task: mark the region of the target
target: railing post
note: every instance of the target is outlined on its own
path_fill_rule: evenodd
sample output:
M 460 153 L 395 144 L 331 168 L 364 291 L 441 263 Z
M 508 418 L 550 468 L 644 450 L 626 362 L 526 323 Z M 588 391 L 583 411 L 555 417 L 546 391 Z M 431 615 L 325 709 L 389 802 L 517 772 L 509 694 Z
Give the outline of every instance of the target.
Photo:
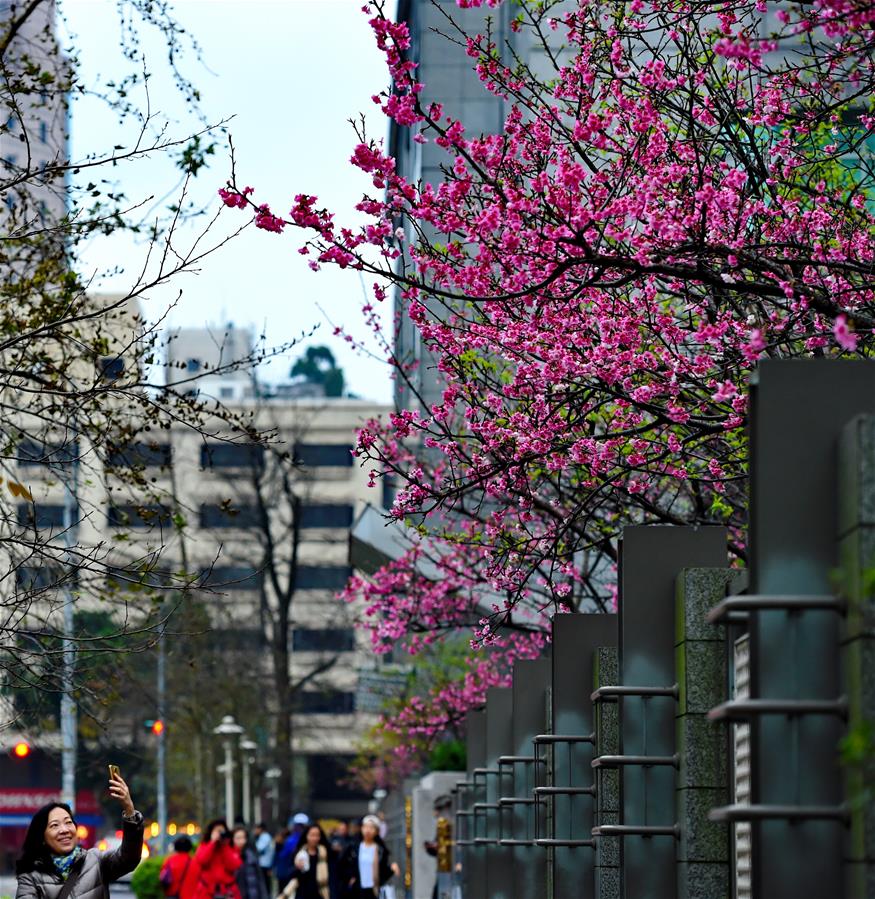
M 728 744 L 726 731 L 721 725 L 708 721 L 707 713 L 726 698 L 726 636 L 724 626 L 709 624 L 706 619 L 711 608 L 722 600 L 733 574 L 729 569 L 690 568 L 682 570 L 677 579 L 676 606 L 676 681 L 680 685 L 676 725 L 676 743 L 679 760 L 677 784 L 677 820 L 681 830 L 678 851 L 678 899 L 729 899 L 732 895 L 729 866 L 730 858 L 729 824 L 709 820 L 710 807 L 729 804 Z

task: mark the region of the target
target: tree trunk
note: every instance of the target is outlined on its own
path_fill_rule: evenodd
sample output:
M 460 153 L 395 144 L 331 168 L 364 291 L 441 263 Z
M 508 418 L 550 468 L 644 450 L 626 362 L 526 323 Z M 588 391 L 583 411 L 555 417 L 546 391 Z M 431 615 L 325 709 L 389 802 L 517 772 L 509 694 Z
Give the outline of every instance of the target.
M 274 641 L 273 652 L 274 684 L 277 703 L 275 729 L 276 764 L 280 772 L 277 784 L 278 794 L 279 818 L 278 825 L 284 825 L 292 809 L 294 786 L 293 772 L 294 760 L 292 745 L 292 698 L 289 651 L 288 646 L 288 623 L 287 618 L 283 626 L 278 626 Z

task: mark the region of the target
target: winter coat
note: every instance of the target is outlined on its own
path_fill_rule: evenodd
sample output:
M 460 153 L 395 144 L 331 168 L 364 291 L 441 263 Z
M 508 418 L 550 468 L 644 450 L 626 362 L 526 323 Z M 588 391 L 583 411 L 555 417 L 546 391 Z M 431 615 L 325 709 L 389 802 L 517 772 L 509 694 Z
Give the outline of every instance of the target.
M 162 867 L 162 877 L 165 871 L 169 871 L 169 883 L 164 891 L 168 899 L 175 897 L 179 899 L 192 899 L 197 882 L 197 868 L 193 856 L 184 852 L 177 852 L 166 859 Z
M 341 863 L 341 882 L 343 891 L 341 895 L 359 895 L 356 891 L 360 889 L 359 860 L 359 849 L 363 841 L 359 839 L 350 845 L 344 853 Z M 390 852 L 382 840 L 377 840 L 378 875 L 379 887 L 384 885 L 395 875 L 391 867 Z
M 225 840 L 203 842 L 198 848 L 194 860 L 197 870 L 197 879 L 192 899 L 214 899 L 218 896 L 230 897 L 230 899 L 241 899 L 235 876 L 242 863 L 240 856 Z
M 245 846 L 241 854 L 242 863 L 236 873 L 236 883 L 242 899 L 268 899 L 266 884 L 258 862 L 258 856 L 252 848 Z
M 109 895 L 109 884 L 134 870 L 140 862 L 143 842 L 143 826 L 124 821 L 122 842 L 118 848 L 110 852 L 102 852 L 96 849 L 87 850 L 73 866 L 68 877 L 73 877 L 78 870 L 79 876 L 70 894 L 70 899 L 106 899 Z M 41 864 L 32 871 L 19 875 L 15 899 L 57 899 L 65 883 L 54 867 Z

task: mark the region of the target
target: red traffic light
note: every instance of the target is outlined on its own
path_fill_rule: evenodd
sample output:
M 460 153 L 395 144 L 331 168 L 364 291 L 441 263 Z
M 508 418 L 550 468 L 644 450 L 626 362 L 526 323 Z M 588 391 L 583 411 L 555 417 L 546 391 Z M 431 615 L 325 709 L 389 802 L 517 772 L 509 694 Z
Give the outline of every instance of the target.
M 162 720 L 158 719 L 153 722 L 151 726 L 151 732 L 157 736 L 161 736 L 165 730 L 165 726 Z
M 30 745 L 25 741 L 19 741 L 14 746 L 12 751 L 14 756 L 19 759 L 25 759 L 30 755 L 32 750 Z

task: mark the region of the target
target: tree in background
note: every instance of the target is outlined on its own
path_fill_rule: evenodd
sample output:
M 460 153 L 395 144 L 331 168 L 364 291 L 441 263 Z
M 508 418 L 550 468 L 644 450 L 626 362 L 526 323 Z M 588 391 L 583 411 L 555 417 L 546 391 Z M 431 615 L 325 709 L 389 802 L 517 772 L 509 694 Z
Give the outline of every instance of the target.
M 337 366 L 333 352 L 325 345 L 307 347 L 303 355 L 296 360 L 290 372 L 291 378 L 302 377 L 308 382 L 324 387 L 325 397 L 340 397 L 344 395 L 345 380 L 343 370 Z
M 497 44 L 491 28 L 469 35 L 447 18 L 446 37 L 465 49 L 487 92 L 504 100 L 508 112 L 500 134 L 471 134 L 438 103 L 424 105 L 406 24 L 390 21 L 380 0 L 368 4 L 377 44 L 385 54 L 393 86 L 376 98 L 388 118 L 415 142 L 434 142 L 446 155 L 437 184 L 407 183 L 381 144 L 360 130 L 351 163 L 372 177 L 375 190 L 356 206 L 370 220 L 363 227 L 339 227 L 314 195 L 300 193 L 285 220 L 259 205 L 255 223 L 273 232 L 302 228 L 313 269 L 331 263 L 373 278 L 373 302 L 364 307 L 369 322 L 391 287 L 445 382 L 442 399 L 429 407 L 417 396 L 408 360 L 390 356 L 395 376 L 405 388 L 405 408 L 361 430 L 358 455 L 377 478 L 390 476 L 398 488 L 391 515 L 410 526 L 408 554 L 350 587 L 364 594 L 377 652 L 391 642 L 416 652 L 462 627 L 473 627 L 476 667 L 536 649 L 553 614 L 613 604 L 608 587 L 619 529 L 626 523 L 727 524 L 735 563 L 745 562 L 748 380 L 759 358 L 868 358 L 875 343 L 874 8 L 864 0 L 816 0 L 812 3 L 731 0 L 714 8 L 666 0 L 570 4 L 553 0 L 513 4 L 507 43 Z M 461 709 L 482 703 L 492 673 L 425 695 L 399 727 L 413 738 L 440 735 Z M 233 181 L 221 192 L 226 203 L 247 206 L 250 194 Z M 502 7 L 502 0 L 459 0 L 460 7 Z

